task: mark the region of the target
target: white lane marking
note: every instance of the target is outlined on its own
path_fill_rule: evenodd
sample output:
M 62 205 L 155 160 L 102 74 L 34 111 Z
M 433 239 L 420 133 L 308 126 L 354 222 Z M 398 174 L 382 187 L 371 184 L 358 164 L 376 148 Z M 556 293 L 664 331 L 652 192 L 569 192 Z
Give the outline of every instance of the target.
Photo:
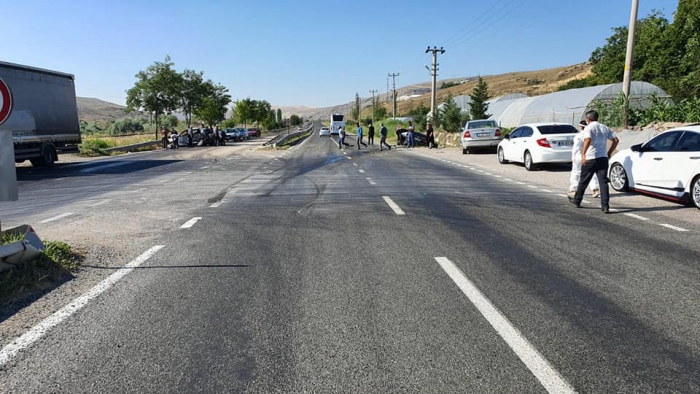
M 624 215 L 643 221 L 648 221 L 649 219 L 645 217 L 640 216 L 632 213 L 624 213 Z
M 93 208 L 107 203 L 113 201 L 110 199 L 106 199 L 98 202 L 94 203 L 90 205 L 88 205 L 88 207 Z
M 534 189 L 538 189 L 538 187 L 533 185 L 527 185 L 528 187 Z
M 73 213 L 67 212 L 44 220 L 39 223 L 46 223 L 54 221 L 59 220 L 68 216 L 73 215 Z
M 392 209 L 397 215 L 405 215 L 405 213 L 391 198 L 387 196 L 382 196 L 385 201 Z
M 521 185 L 526 185 L 524 184 L 526 183 L 522 182 L 517 181 L 516 184 Z
M 563 197 L 567 198 L 568 197 L 570 197 L 564 194 L 557 194 L 557 196 Z
M 205 166 L 201 167 L 201 170 L 204 170 L 209 168 L 209 166 Z
M 137 189 L 130 192 L 136 194 L 144 192 L 147 189 L 143 188 L 139 188 L 141 189 Z
M 498 175 L 492 175 L 496 178 L 502 178 L 502 176 Z
M 353 166 L 357 167 L 359 165 L 357 163 L 353 163 Z
M 547 189 L 540 189 L 541 192 L 549 193 L 553 193 L 553 192 Z
M 686 232 L 689 230 L 679 227 L 668 224 L 660 223 L 659 225 L 676 231 L 682 232 Z
M 343 151 L 343 154 L 346 155 L 347 155 L 347 152 Z
M 359 169 L 360 174 L 361 173 L 365 173 L 366 172 L 362 169 Z
M 374 186 L 375 184 L 376 186 L 376 182 L 373 181 L 372 178 L 366 178 L 366 179 L 369 183 L 369 184 Z
M 576 393 L 574 389 L 552 366 L 538 351 L 482 293 L 464 274 L 461 270 L 445 257 L 436 257 L 435 259 L 449 276 L 509 346 L 549 393 Z
M 484 174 L 488 176 L 492 176 L 492 174 L 487 172 L 484 172 Z
M 348 156 L 347 157 L 348 160 L 352 160 L 352 157 Z
M 151 257 L 157 252 L 165 246 L 163 245 L 156 245 L 145 252 L 134 260 L 124 266 L 85 293 L 42 321 L 20 337 L 7 344 L 0 352 L 0 367 L 6 363 L 21 351 L 27 348 L 44 336 L 53 328 L 84 307 L 92 300 L 107 290 L 126 275 Z
M 202 217 L 194 217 L 182 225 L 180 228 L 190 228 L 198 221 L 202 219 Z
M 219 201 L 214 203 L 210 205 L 210 208 L 217 208 L 222 205 L 223 201 L 221 200 Z
M 513 180 L 509 178 L 503 178 L 503 180 L 509 182 L 513 182 Z

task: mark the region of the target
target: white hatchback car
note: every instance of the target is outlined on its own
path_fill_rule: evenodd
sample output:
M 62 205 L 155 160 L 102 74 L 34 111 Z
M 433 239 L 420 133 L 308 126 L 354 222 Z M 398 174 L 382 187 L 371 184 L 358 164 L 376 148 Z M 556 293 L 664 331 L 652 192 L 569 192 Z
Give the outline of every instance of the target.
M 633 190 L 684 203 L 690 202 L 700 209 L 700 125 L 671 129 L 656 136 L 643 144 L 635 145 L 616 154 L 610 159 L 609 177 L 612 188 L 618 191 L 624 191 Z
M 329 128 L 327 127 L 321 127 L 321 129 L 319 131 L 319 136 L 330 136 L 331 134 L 331 132 Z
M 539 164 L 552 163 L 572 163 L 573 136 L 579 131 L 573 125 L 561 123 L 535 123 L 519 126 L 508 135 L 499 144 L 497 150 L 500 164 L 506 164 L 512 161 L 524 163 L 526 169 L 530 171 L 536 170 Z

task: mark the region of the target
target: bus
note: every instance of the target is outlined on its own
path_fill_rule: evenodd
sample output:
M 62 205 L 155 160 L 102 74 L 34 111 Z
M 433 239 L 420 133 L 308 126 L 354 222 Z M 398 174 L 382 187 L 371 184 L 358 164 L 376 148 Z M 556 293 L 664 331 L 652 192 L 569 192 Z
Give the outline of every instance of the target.
M 340 114 L 332 114 L 330 120 L 330 125 L 331 135 L 335 135 L 339 134 L 339 128 L 341 127 L 345 128 L 345 124 L 344 115 Z

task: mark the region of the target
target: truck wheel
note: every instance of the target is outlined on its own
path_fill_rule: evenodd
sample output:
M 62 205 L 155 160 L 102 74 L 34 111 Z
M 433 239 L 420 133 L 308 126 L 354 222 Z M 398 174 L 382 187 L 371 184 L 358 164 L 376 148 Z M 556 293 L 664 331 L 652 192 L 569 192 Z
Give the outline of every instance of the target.
M 38 167 L 46 167 L 51 168 L 54 166 L 56 159 L 56 153 L 53 147 L 49 146 L 45 146 L 42 151 L 42 154 L 40 158 L 29 159 L 33 166 Z

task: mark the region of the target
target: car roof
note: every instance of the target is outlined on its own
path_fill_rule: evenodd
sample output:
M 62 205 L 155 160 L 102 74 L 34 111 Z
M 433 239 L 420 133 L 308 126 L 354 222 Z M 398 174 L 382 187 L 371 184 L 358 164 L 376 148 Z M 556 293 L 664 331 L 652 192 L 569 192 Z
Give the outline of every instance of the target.
M 539 122 L 537 123 L 531 123 L 519 125 L 518 127 L 522 127 L 526 126 L 533 127 L 547 126 L 562 125 L 566 125 L 570 126 L 575 127 L 575 126 L 569 123 L 551 122 Z
M 700 124 L 693 124 L 686 126 L 678 127 L 664 131 L 664 133 L 674 131 L 680 131 L 678 130 L 685 131 L 689 131 L 700 132 Z

